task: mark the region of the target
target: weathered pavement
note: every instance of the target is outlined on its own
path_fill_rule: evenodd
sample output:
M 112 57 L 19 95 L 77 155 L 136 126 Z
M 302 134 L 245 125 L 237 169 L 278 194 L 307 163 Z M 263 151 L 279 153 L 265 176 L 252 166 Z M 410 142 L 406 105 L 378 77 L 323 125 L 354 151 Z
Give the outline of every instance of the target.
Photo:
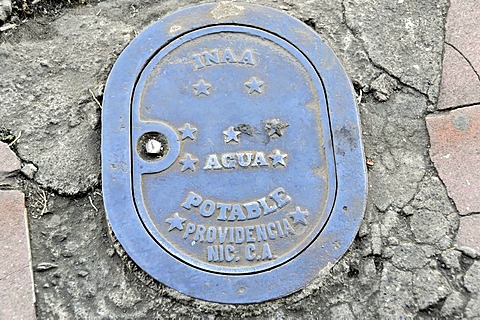
M 122 254 L 119 245 L 109 239 L 100 190 L 99 144 L 100 106 L 105 79 L 116 57 L 135 34 L 163 15 L 176 9 L 178 2 L 108 1 L 67 11 L 57 18 L 31 20 L 2 36 L 0 43 L 0 102 L 0 125 L 10 129 L 18 139 L 12 146 L 24 166 L 22 173 L 2 184 L 3 189 L 17 188 L 25 192 L 29 223 L 37 304 L 36 310 L 38 318 L 142 318 L 215 317 L 236 318 L 240 315 L 276 318 L 410 318 L 445 318 L 480 317 L 480 266 L 479 211 L 480 171 L 476 168 L 480 155 L 479 137 L 480 97 L 478 19 L 480 12 L 474 1 L 452 0 L 447 21 L 447 1 L 430 0 L 421 2 L 376 0 L 319 1 L 258 1 L 264 4 L 283 10 L 305 22 L 317 31 L 334 50 L 344 65 L 358 92 L 369 174 L 369 200 L 363 225 L 352 247 L 322 283 L 315 283 L 301 292 L 277 301 L 251 306 L 221 306 L 190 299 L 154 282 Z M 19 225 L 16 234 L 25 234 L 25 228 Z M 26 267 L 24 279 L 28 279 L 30 270 Z M 11 245 L 9 238 L 1 244 Z M 0 285 L 10 287 L 4 280 Z

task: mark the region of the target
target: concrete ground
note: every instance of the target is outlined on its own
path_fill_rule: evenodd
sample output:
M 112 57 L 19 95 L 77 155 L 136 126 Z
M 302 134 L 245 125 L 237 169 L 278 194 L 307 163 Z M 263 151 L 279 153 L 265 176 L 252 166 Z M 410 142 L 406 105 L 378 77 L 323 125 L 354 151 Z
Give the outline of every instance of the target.
M 480 155 L 480 9 L 475 0 L 424 0 L 380 0 L 256 1 L 284 11 L 313 27 L 334 50 L 347 70 L 358 96 L 369 178 L 368 204 L 362 226 L 351 248 L 324 280 L 288 297 L 257 305 L 233 306 L 207 303 L 186 297 L 154 281 L 135 266 L 108 235 L 100 183 L 100 110 L 104 84 L 116 57 L 138 32 L 167 13 L 200 1 L 151 1 L 108 0 L 20 21 L 11 17 L 5 0 L 0 6 L 0 52 L 0 156 L 0 255 L 7 258 L 0 261 L 0 319 L 38 319 L 103 318 L 147 319 L 156 318 L 211 318 L 333 319 L 480 318 L 480 172 L 478 166 Z

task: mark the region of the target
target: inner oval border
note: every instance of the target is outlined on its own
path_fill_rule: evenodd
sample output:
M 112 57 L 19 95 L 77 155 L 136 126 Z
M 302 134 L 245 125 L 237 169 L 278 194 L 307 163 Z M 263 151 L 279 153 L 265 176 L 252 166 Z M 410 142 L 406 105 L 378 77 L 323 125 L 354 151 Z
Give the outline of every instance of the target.
M 228 32 L 251 35 L 265 38 L 278 45 L 291 54 L 304 67 L 312 81 L 319 97 L 318 105 L 325 145 L 326 162 L 332 165 L 328 172 L 329 188 L 327 200 L 325 205 L 327 213 L 323 215 L 307 238 L 299 241 L 298 249 L 284 255 L 261 266 L 253 267 L 242 267 L 240 271 L 231 270 L 235 267 L 218 267 L 212 266 L 187 256 L 166 240 L 162 240 L 163 236 L 156 229 L 148 214 L 147 210 L 143 204 L 135 200 L 142 195 L 134 196 L 134 204 L 140 217 L 149 233 L 158 244 L 180 261 L 209 272 L 224 274 L 238 275 L 256 273 L 276 268 L 292 260 L 312 244 L 322 231 L 330 216 L 335 202 L 336 190 L 336 171 L 334 151 L 331 141 L 331 131 L 328 110 L 328 102 L 321 76 L 311 63 L 308 58 L 291 43 L 265 30 L 239 25 L 221 25 L 217 26 L 211 26 L 192 31 L 175 39 L 152 55 L 145 67 L 139 75 L 134 91 L 131 108 L 133 117 L 133 109 L 138 107 L 141 97 L 143 86 L 150 73 L 160 61 L 174 50 L 189 41 L 213 34 Z M 139 177 L 143 173 L 142 169 L 136 174 L 134 168 L 134 161 L 132 161 L 132 183 L 134 192 L 140 192 Z M 133 146 L 136 140 L 143 132 L 135 132 L 131 142 L 132 157 L 141 160 L 135 153 Z M 155 169 L 156 163 L 150 164 Z M 138 120 L 136 122 L 144 123 Z

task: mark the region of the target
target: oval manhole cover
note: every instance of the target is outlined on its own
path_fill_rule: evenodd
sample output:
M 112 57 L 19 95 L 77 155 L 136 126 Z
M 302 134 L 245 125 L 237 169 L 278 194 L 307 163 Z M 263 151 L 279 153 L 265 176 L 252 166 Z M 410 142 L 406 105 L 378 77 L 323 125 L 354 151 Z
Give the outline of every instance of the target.
M 221 3 L 203 5 L 180 11 L 162 19 L 141 33 L 121 54 L 110 75 L 104 97 L 102 131 L 103 182 L 106 210 L 112 229 L 127 252 L 138 265 L 157 280 L 186 294 L 209 301 L 229 303 L 259 302 L 286 295 L 302 288 L 334 263 L 349 247 L 359 227 L 365 206 L 366 180 L 358 116 L 351 86 L 336 56 L 309 27 L 279 11 L 249 4 Z

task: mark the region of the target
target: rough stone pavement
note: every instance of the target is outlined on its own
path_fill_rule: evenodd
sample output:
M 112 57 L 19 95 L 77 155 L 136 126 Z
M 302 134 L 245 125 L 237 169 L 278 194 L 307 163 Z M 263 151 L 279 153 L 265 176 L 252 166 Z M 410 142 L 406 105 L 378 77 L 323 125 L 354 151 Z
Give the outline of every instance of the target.
M 369 199 L 362 227 L 352 247 L 322 283 L 316 283 L 289 297 L 258 305 L 240 306 L 217 305 L 190 299 L 153 281 L 122 253 L 118 243 L 109 239 L 99 182 L 99 147 L 100 105 L 105 80 L 116 57 L 135 34 L 165 14 L 179 8 L 176 1 L 151 2 L 147 1 L 110 0 L 69 10 L 59 17 L 34 19 L 0 36 L 0 102 L 0 125 L 10 129 L 18 139 L 12 146 L 23 163 L 23 174 L 16 177 L 15 183 L 26 194 L 37 300 L 36 309 L 38 318 L 231 318 L 246 317 L 307 319 L 312 318 L 366 319 L 381 318 L 480 318 L 480 262 L 478 258 L 478 237 L 473 226 L 478 222 L 474 201 L 466 192 L 480 189 L 464 187 L 467 166 L 459 166 L 449 160 L 453 157 L 463 164 L 473 160 L 462 157 L 474 155 L 476 109 L 478 85 L 470 70 L 477 70 L 474 44 L 478 39 L 464 40 L 478 24 L 472 16 L 478 12 L 474 1 L 452 0 L 444 35 L 447 1 L 429 0 L 419 2 L 377 0 L 257 1 L 287 12 L 313 27 L 334 50 L 344 65 L 359 95 L 365 149 L 369 166 Z M 470 91 L 463 85 L 453 90 L 449 85 L 468 80 Z M 452 137 L 464 141 L 466 150 L 451 142 Z M 451 135 L 436 131 L 433 127 L 449 128 Z M 450 183 L 444 172 L 452 175 L 458 186 Z M 451 147 L 457 148 L 446 154 L 439 152 Z M 463 25 L 463 31 L 449 31 Z M 457 74 L 445 75 L 457 71 L 463 72 L 463 77 Z M 185 1 L 184 6 L 199 1 Z

